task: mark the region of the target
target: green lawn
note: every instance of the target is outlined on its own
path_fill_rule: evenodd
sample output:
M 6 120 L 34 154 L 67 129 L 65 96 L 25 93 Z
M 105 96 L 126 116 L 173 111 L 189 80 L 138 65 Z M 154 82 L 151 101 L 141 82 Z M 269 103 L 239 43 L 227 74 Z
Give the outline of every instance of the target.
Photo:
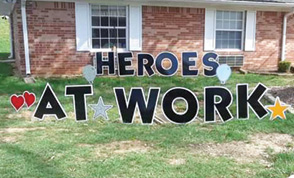
M 87 84 L 83 78 L 65 79 L 46 79 L 38 78 L 36 84 L 25 84 L 22 79 L 7 75 L 2 69 L 8 69 L 7 64 L 0 64 L 0 97 L 1 116 L 0 129 L 0 177 L 246 177 L 250 176 L 261 177 L 286 177 L 294 173 L 294 154 L 290 152 L 271 154 L 267 160 L 272 166 L 268 167 L 258 162 L 248 163 L 240 163 L 233 159 L 225 156 L 210 156 L 206 154 L 195 154 L 192 149 L 197 149 L 197 145 L 208 143 L 223 143 L 235 141 L 248 141 L 250 135 L 258 133 L 283 133 L 294 135 L 294 117 L 289 113 L 286 121 L 269 121 L 269 116 L 261 121 L 253 116 L 247 121 L 234 120 L 225 124 L 209 124 L 197 123 L 181 126 L 171 124 L 163 125 L 144 126 L 139 124 L 127 125 L 120 123 L 113 92 L 113 87 L 124 86 L 129 93 L 130 87 L 143 87 L 147 93 L 149 86 L 162 87 L 162 93 L 173 86 L 181 86 L 202 93 L 204 86 L 213 86 L 219 83 L 216 78 L 206 78 L 201 76 L 194 78 L 173 77 L 169 78 L 162 77 L 142 78 L 135 77 L 129 78 L 112 78 L 100 77 L 95 80 L 95 95 L 88 98 L 88 104 L 96 103 L 100 95 L 104 97 L 105 103 L 115 105 L 109 112 L 110 122 L 102 119 L 92 120 L 92 111 L 88 108 L 90 121 L 86 123 L 76 123 L 73 117 L 72 97 L 64 97 L 64 90 L 65 84 Z M 26 90 L 36 93 L 38 99 L 39 98 L 47 82 L 50 82 L 66 111 L 71 117 L 63 121 L 56 121 L 51 118 L 46 118 L 44 122 L 32 122 L 30 118 L 34 109 L 24 110 L 16 115 L 9 103 L 9 96 L 15 93 L 20 94 Z M 286 77 L 233 74 L 226 86 L 234 91 L 236 83 L 249 83 L 253 88 L 258 82 L 262 82 L 268 86 L 277 85 L 292 85 L 294 77 Z M 171 164 L 169 160 L 179 160 L 185 160 L 180 164 Z M 127 147 L 122 140 L 135 145 Z M 132 151 L 132 147 L 136 147 L 140 146 L 137 151 Z M 197 97 L 201 100 L 203 96 L 201 94 Z M 202 106 L 199 115 L 203 115 Z M 9 132 L 8 128 L 16 128 Z M 141 152 L 145 147 L 149 149 Z
M 294 116 L 288 113 L 286 121 L 270 121 L 268 117 L 261 121 L 251 114 L 250 120 L 246 121 L 234 120 L 225 124 L 204 124 L 200 122 L 182 126 L 170 124 L 164 125 L 143 126 L 139 124 L 125 125 L 120 122 L 112 87 L 125 86 L 128 93 L 131 87 L 143 87 L 147 93 L 149 87 L 162 87 L 162 93 L 175 86 L 182 86 L 199 93 L 198 98 L 202 100 L 203 86 L 220 85 L 216 78 L 207 78 L 200 76 L 196 78 L 188 78 L 176 77 L 166 78 L 162 77 L 142 78 L 135 77 L 129 78 L 111 78 L 101 77 L 96 79 L 94 84 L 95 92 L 94 97 L 88 97 L 88 104 L 96 103 L 99 97 L 102 96 L 106 104 L 113 104 L 114 108 L 109 111 L 110 122 L 102 119 L 92 120 L 93 112 L 88 108 L 90 121 L 86 123 L 76 123 L 73 117 L 72 97 L 64 97 L 64 85 L 79 84 L 87 84 L 83 78 L 63 79 L 46 79 L 38 78 L 36 84 L 25 84 L 22 79 L 12 76 L 12 67 L 8 64 L 0 64 L 0 177 L 117 177 L 247 177 L 287 177 L 294 173 L 294 156 L 293 152 L 272 153 L 271 148 L 266 149 L 268 165 L 261 164 L 258 159 L 251 163 L 237 162 L 235 157 L 231 158 L 224 155 L 214 156 L 194 152 L 204 148 L 200 145 L 209 143 L 216 145 L 241 143 L 251 143 L 250 136 L 259 133 L 265 133 L 269 135 L 275 133 L 294 135 Z M 12 108 L 9 102 L 9 97 L 13 94 L 21 94 L 26 90 L 36 93 L 38 99 L 48 81 L 50 83 L 70 117 L 62 122 L 48 117 L 42 122 L 30 120 L 35 107 L 29 110 L 23 109 L 20 113 L 16 113 Z M 281 85 L 282 86 L 293 85 L 294 77 L 263 76 L 250 74 L 246 75 L 234 74 L 226 86 L 232 90 L 235 98 L 235 83 L 249 83 L 252 88 L 259 82 L 263 82 L 267 86 Z M 7 21 L 0 20 L 0 59 L 5 59 L 9 51 L 9 38 Z M 293 143 L 289 142 L 286 147 L 293 148 Z M 200 116 L 203 116 L 203 107 L 201 107 Z M 235 103 L 231 109 L 235 114 Z
M 0 19 L 0 53 L 8 53 L 10 52 L 10 47 L 9 30 L 9 24 L 8 20 L 3 20 L 1 17 Z M 0 57 L 0 61 L 3 57 L 3 54 L 1 54 Z M 5 55 L 7 54 L 4 54 Z

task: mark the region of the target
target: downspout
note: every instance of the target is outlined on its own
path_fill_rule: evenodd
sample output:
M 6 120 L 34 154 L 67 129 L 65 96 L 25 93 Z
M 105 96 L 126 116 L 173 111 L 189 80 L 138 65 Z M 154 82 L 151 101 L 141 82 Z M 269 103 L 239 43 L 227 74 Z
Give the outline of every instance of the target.
M 294 14 L 294 9 L 292 9 L 292 11 L 286 14 L 285 14 L 284 18 L 283 27 L 283 34 L 282 45 L 281 60 L 281 61 L 285 61 L 286 57 L 286 43 L 287 29 L 287 25 L 288 17 Z
M 27 24 L 26 7 L 26 0 L 21 0 L 21 9 L 22 19 L 23 35 L 24 44 L 25 60 L 26 74 L 27 76 L 31 74 L 30 63 L 29 49 L 28 36 Z

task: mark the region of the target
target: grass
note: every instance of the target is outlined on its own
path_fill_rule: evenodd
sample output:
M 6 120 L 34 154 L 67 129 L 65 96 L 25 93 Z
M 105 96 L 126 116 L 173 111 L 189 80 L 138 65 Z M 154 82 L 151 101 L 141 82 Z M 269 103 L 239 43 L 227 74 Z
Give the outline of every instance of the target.
M 5 53 L 9 53 L 10 49 L 10 45 L 9 32 L 10 32 L 9 28 L 9 24 L 8 20 L 3 20 L 5 19 L 0 18 L 0 53 Z M 1 54 L 0 56 L 0 60 L 1 60 L 3 56 L 2 56 L 3 54 Z M 7 55 L 5 54 L 3 55 Z
M 47 79 L 37 78 L 37 84 L 25 84 L 22 79 L 12 75 L 12 68 L 10 64 L 0 64 L 0 173 L 1 177 L 142 177 L 267 177 L 287 177 L 294 173 L 294 154 L 290 152 L 271 154 L 269 161 L 273 166 L 269 168 L 258 163 L 247 164 L 239 163 L 232 159 L 225 157 L 213 157 L 206 155 L 194 155 L 191 145 L 207 143 L 219 143 L 235 141 L 246 141 L 250 135 L 257 133 L 282 133 L 294 135 L 294 116 L 288 113 L 286 121 L 270 121 L 268 117 L 261 121 L 251 114 L 251 118 L 247 121 L 234 120 L 224 124 L 208 124 L 196 123 L 180 126 L 171 124 L 163 125 L 143 126 L 139 124 L 125 125 L 120 122 L 112 87 L 124 86 L 127 92 L 133 87 L 143 87 L 146 93 L 149 87 L 162 87 L 161 95 L 170 88 L 177 86 L 185 87 L 195 92 L 203 93 L 203 87 L 220 85 L 216 78 L 206 78 L 201 76 L 194 78 L 173 77 L 169 78 L 160 77 L 144 78 L 115 78 L 98 77 L 94 84 L 94 96 L 87 98 L 88 104 L 96 103 L 99 97 L 102 96 L 106 104 L 113 104 L 114 108 L 109 111 L 110 122 L 100 118 L 96 120 L 91 119 L 86 123 L 75 123 L 73 116 L 72 98 L 64 96 L 64 85 L 79 84 L 87 84 L 83 78 L 66 79 L 54 78 Z M 30 120 L 34 107 L 29 110 L 24 109 L 17 115 L 10 105 L 9 98 L 12 94 L 21 94 L 26 90 L 34 92 L 39 99 L 47 81 L 51 84 L 66 111 L 71 117 L 63 121 L 57 121 L 51 118 L 47 118 L 42 122 Z M 246 75 L 233 74 L 226 86 L 233 91 L 235 97 L 235 83 L 249 83 L 252 88 L 259 82 L 263 82 L 267 86 L 279 85 L 284 86 L 293 85 L 294 77 L 263 76 L 250 74 Z M 110 144 L 116 141 L 133 141 L 138 140 L 148 145 L 151 149 L 145 153 L 128 152 L 124 154 L 114 154 L 112 149 L 108 148 L 103 151 L 109 154 L 105 157 L 96 154 L 101 145 Z M 0 33 L 0 59 L 5 59 L 9 52 L 8 32 Z M 169 164 L 169 159 L 184 159 L 185 163 L 178 165 Z M 4 130 L 11 128 L 24 129 L 20 132 L 12 131 L 8 132 Z M 5 28 L 8 29 L 6 21 L 0 20 L 0 30 L 4 30 L 2 25 L 6 24 Z M 93 112 L 89 109 L 89 118 L 93 117 Z M 199 94 L 197 99 L 202 100 L 204 95 Z M 235 103 L 231 110 L 235 115 Z M 200 116 L 203 116 L 203 107 L 201 107 Z M 26 130 L 34 127 L 38 130 Z
M 247 140 L 249 135 L 260 132 L 267 133 L 285 133 L 294 135 L 294 115 L 287 114 L 288 119 L 284 121 L 269 121 L 269 117 L 261 121 L 252 115 L 249 121 L 234 120 L 225 124 L 193 124 L 181 126 L 169 124 L 161 126 L 143 126 L 139 124 L 125 125 L 120 122 L 112 87 L 125 86 L 128 93 L 131 87 L 143 87 L 146 91 L 152 86 L 162 88 L 161 95 L 170 88 L 174 86 L 182 86 L 201 93 L 204 86 L 214 86 L 219 84 L 216 78 L 206 78 L 201 76 L 194 78 L 173 77 L 169 78 L 160 77 L 144 78 L 113 78 L 99 77 L 95 80 L 94 87 L 95 96 L 87 98 L 88 104 L 96 103 L 99 96 L 103 96 L 106 104 L 113 104 L 115 108 L 109 111 L 110 122 L 100 118 L 95 121 L 91 119 L 88 123 L 75 123 L 73 116 L 72 98 L 63 96 L 65 84 L 87 84 L 83 78 L 63 79 L 52 78 L 48 79 L 38 78 L 36 84 L 25 84 L 22 79 L 9 75 L 1 69 L 9 70 L 9 66 L 0 66 L 0 97 L 1 117 L 0 128 L 32 128 L 45 127 L 45 130 L 28 131 L 21 133 L 4 133 L 0 138 L 12 137 L 18 140 L 14 143 L 0 142 L 0 175 L 7 177 L 116 177 L 239 177 L 247 177 L 249 171 L 251 176 L 262 177 L 282 177 L 291 175 L 294 169 L 293 154 L 288 153 L 272 155 L 271 160 L 273 167 L 269 169 L 257 163 L 251 164 L 240 164 L 226 157 L 211 157 L 203 155 L 195 155 L 190 152 L 190 144 L 195 145 L 203 143 L 218 143 Z M 16 115 L 9 103 L 9 96 L 15 93 L 20 94 L 26 90 L 36 93 L 38 99 L 48 81 L 51 84 L 66 111 L 71 117 L 63 121 L 58 121 L 48 118 L 43 122 L 33 122 L 29 120 L 30 116 L 23 116 L 25 110 Z M 129 153 L 122 155 L 113 155 L 105 158 L 95 155 L 95 145 L 106 144 L 116 141 L 125 141 L 139 140 L 149 145 L 153 145 L 152 150 L 146 153 Z M 234 74 L 226 86 L 235 92 L 235 83 L 249 83 L 251 88 L 261 81 L 268 86 L 277 85 L 291 85 L 294 77 L 263 76 L 250 74 L 246 75 Z M 169 165 L 168 160 L 173 158 L 181 158 L 186 160 L 185 165 Z M 92 147 L 80 147 L 81 143 L 94 146 Z M 92 111 L 88 110 L 90 119 L 93 115 Z M 199 101 L 203 98 L 202 94 L 198 95 Z M 204 114 L 201 106 L 200 115 Z M 31 108 L 29 114 L 35 109 Z

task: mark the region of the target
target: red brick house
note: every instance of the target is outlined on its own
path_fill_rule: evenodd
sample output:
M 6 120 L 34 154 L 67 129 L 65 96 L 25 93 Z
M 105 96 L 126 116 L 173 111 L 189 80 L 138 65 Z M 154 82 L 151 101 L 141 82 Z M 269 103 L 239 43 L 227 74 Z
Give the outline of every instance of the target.
M 139 52 L 151 53 L 155 56 L 162 51 L 170 51 L 180 57 L 182 51 L 197 51 L 200 59 L 205 52 L 213 51 L 220 55 L 220 62 L 236 67 L 241 67 L 248 70 L 267 71 L 275 71 L 279 61 L 284 60 L 294 61 L 294 2 L 290 0 L 224 0 L 220 1 L 212 0 L 127 0 L 122 1 L 116 0 L 57 0 L 53 1 L 47 0 L 0 0 L 0 13 L 10 16 L 13 46 L 12 51 L 18 69 L 22 75 L 33 75 L 37 76 L 48 75 L 71 75 L 80 74 L 83 67 L 87 64 L 92 64 L 95 52 L 111 51 L 112 47 L 116 46 L 118 51 L 131 51 L 135 54 Z

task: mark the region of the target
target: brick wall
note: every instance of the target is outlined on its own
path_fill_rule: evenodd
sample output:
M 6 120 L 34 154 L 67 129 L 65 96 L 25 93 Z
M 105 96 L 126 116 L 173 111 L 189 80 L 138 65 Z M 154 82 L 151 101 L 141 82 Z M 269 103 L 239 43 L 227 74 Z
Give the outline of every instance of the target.
M 286 49 L 286 60 L 289 61 L 294 62 L 294 15 L 291 15 L 293 16 L 289 17 L 288 22 L 287 34 Z
M 87 64 L 91 64 L 93 56 L 88 52 L 76 52 L 75 23 L 75 10 L 74 3 L 35 2 L 27 2 L 27 12 L 31 66 L 32 75 L 62 75 L 66 74 L 71 75 L 80 74 L 83 67 Z M 151 53 L 155 56 L 162 51 L 171 51 L 181 58 L 181 52 L 186 51 L 197 51 L 201 60 L 203 55 L 205 15 L 205 9 L 195 8 L 161 7 L 143 6 L 143 52 Z M 277 65 L 280 59 L 281 51 L 282 28 L 284 12 L 257 12 L 256 52 L 246 52 L 242 51 L 236 52 L 217 52 L 222 55 L 245 55 L 245 60 L 244 68 L 249 70 L 270 71 L 277 70 Z M 24 74 L 24 58 L 22 40 L 21 22 L 20 13 L 20 6 L 18 2 L 13 14 L 13 19 L 15 28 L 14 33 L 15 41 L 17 65 L 20 71 Z M 293 48 L 294 40 L 294 18 L 292 17 L 289 24 L 293 24 L 288 29 L 287 58 L 294 60 Z
M 191 8 L 159 7 L 143 7 L 143 51 L 151 53 L 156 56 L 160 51 L 170 51 L 176 54 L 180 59 L 181 52 L 186 51 L 197 51 L 199 55 L 199 59 L 201 59 L 203 55 L 203 46 L 205 19 L 205 9 Z M 216 52 L 221 55 L 244 55 L 245 59 L 244 68 L 249 70 L 270 71 L 277 70 L 277 65 L 280 59 L 281 51 L 282 26 L 283 22 L 283 13 L 279 12 L 258 12 L 257 17 L 256 52 L 246 52 L 242 51 L 236 52 Z
M 177 55 L 178 59 L 181 59 L 181 53 L 185 51 L 197 51 L 201 57 L 203 52 L 204 29 L 205 13 L 205 9 L 193 8 L 164 7 L 160 7 L 144 6 L 142 12 L 143 10 L 143 52 L 151 53 L 155 56 L 159 53 L 163 51 L 168 51 L 172 52 Z
M 13 11 L 11 20 L 12 20 L 13 27 L 12 36 L 13 34 L 14 50 L 14 55 L 16 62 L 16 67 L 19 74 L 24 75 L 25 73 L 25 60 L 23 40 L 22 21 L 21 14 L 20 1 L 16 1 L 18 2 L 16 3 Z
M 30 54 L 31 66 L 31 71 L 33 75 L 61 75 L 68 74 L 70 75 L 81 74 L 83 66 L 92 63 L 92 55 L 88 52 L 76 52 L 75 17 L 75 3 L 40 2 L 27 2 L 27 12 L 28 30 Z
M 276 71 L 278 63 L 281 59 L 281 49 L 282 37 L 283 21 L 284 13 L 280 12 L 257 12 L 257 18 L 256 41 L 256 52 L 244 52 L 245 58 L 245 63 L 244 68 L 252 70 L 265 71 Z

